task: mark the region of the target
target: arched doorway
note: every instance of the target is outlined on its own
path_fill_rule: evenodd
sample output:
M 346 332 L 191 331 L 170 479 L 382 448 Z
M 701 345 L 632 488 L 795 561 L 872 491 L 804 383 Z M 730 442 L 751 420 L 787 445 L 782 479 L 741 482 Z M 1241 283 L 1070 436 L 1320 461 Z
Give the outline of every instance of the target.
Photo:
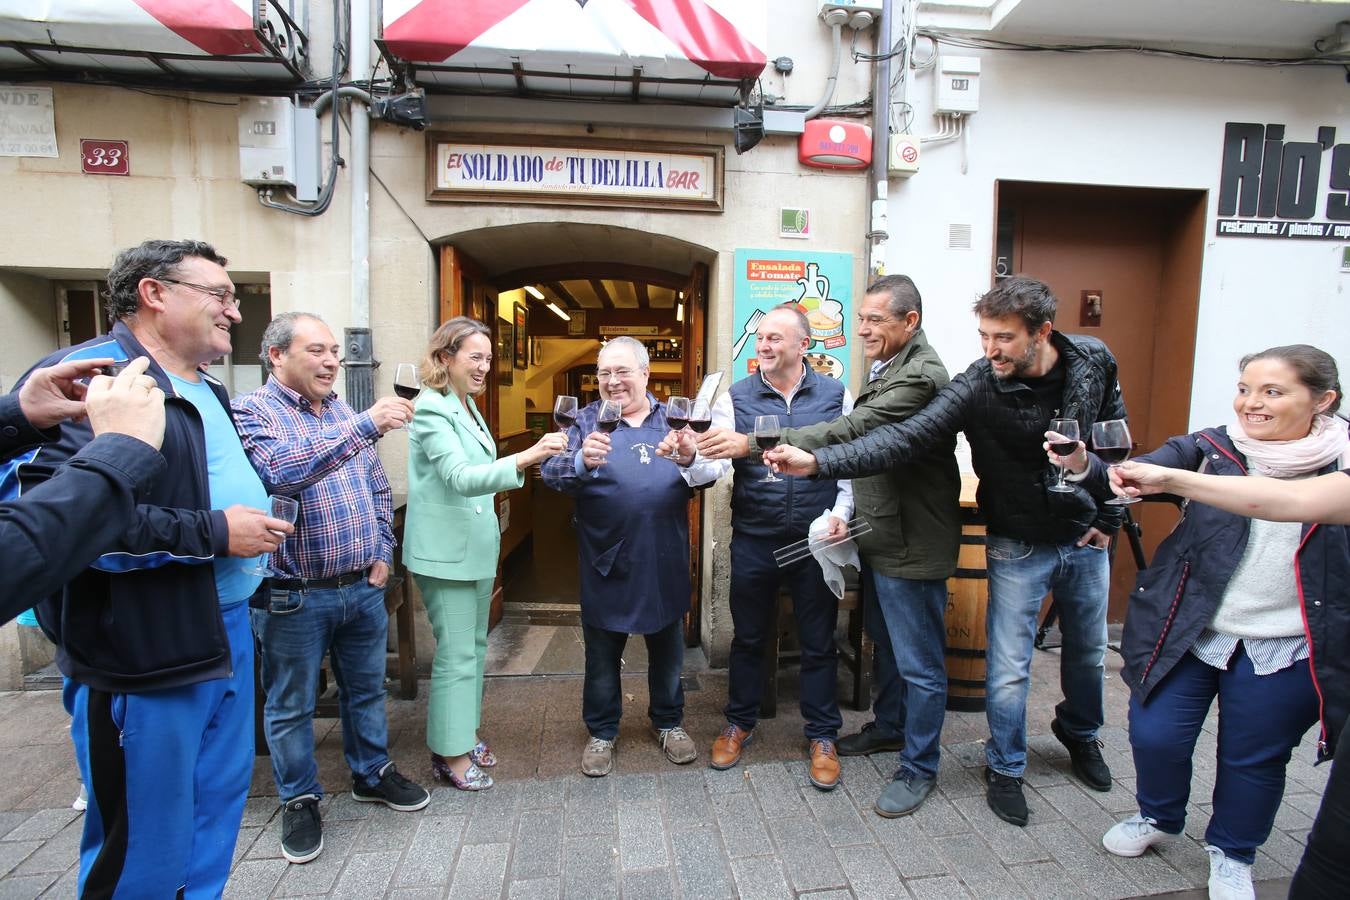
M 542 430 L 552 429 L 550 413 L 555 395 L 572 393 L 584 404 L 595 397 L 595 357 L 603 339 L 625 333 L 645 342 L 652 358 L 649 390 L 659 398 L 695 392 L 705 373 L 705 321 L 709 265 L 717 255 L 710 249 L 658 234 L 607 225 L 524 223 L 469 231 L 447 236 L 439 251 L 439 322 L 458 314 L 478 318 L 491 326 L 497 350 L 496 376 L 484 398 L 484 413 L 504 454 L 529 445 Z M 540 621 L 564 621 L 579 609 L 575 539 L 571 523 L 571 500 L 546 489 L 534 472 L 522 489 L 497 496 L 502 529 L 502 555 L 491 620 L 495 624 L 507 609 Z M 695 498 L 690 513 L 692 597 L 685 632 L 691 646 L 700 640 L 701 498 Z

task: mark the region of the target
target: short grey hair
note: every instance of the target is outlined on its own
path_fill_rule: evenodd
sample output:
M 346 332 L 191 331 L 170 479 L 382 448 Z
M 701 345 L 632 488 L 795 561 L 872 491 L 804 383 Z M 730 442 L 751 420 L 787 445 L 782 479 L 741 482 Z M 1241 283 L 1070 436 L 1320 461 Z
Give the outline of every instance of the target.
M 647 348 L 641 341 L 629 336 L 619 336 L 611 338 L 601 347 L 598 356 L 617 348 L 628 348 L 633 354 L 639 366 L 644 369 L 650 370 L 650 358 Z
M 282 312 L 274 317 L 265 328 L 261 339 L 260 360 L 265 372 L 271 375 L 273 368 L 270 358 L 270 350 L 276 348 L 285 353 L 293 342 L 296 323 L 302 319 L 310 319 L 326 325 L 318 315 L 300 311 Z
M 807 316 L 795 301 L 789 301 L 771 308 L 768 312 L 782 311 L 792 315 L 800 338 L 810 338 L 811 333 L 809 320 Z

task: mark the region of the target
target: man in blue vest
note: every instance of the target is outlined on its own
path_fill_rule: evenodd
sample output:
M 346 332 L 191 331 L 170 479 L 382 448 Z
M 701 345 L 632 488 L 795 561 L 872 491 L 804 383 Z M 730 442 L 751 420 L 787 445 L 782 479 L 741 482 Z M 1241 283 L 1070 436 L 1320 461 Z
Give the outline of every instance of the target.
M 722 770 L 738 764 L 743 748 L 752 738 L 763 689 L 762 659 L 774 622 L 780 586 L 785 581 L 791 588 L 801 654 L 800 705 L 810 746 L 810 782 L 821 791 L 838 785 L 840 769 L 834 742 L 841 724 L 836 685 L 837 654 L 832 640 L 839 602 L 826 585 L 819 563 L 811 556 L 780 569 L 774 558 L 774 550 L 805 538 L 811 522 L 829 510 L 831 534 L 842 536 L 854 508 L 850 481 L 787 478 L 766 481 L 767 470 L 750 439 L 757 416 L 776 415 L 782 428 L 829 421 L 852 411 L 852 399 L 840 381 L 819 374 L 803 361 L 811 341 L 808 320 L 794 304 L 770 310 L 760 321 L 756 337 L 757 372 L 736 383 L 713 407 L 713 427 L 699 441 L 700 456 L 724 461 L 724 469 L 733 469 L 730 605 L 734 630 L 729 662 L 727 724 L 712 746 L 711 766 Z

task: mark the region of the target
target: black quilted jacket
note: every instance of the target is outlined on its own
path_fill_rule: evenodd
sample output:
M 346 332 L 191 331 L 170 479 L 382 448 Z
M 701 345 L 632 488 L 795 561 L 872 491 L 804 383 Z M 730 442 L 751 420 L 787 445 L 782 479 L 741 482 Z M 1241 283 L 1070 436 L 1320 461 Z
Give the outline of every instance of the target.
M 1054 477 L 1042 446 L 1050 418 L 1075 417 L 1085 437 L 1095 421 L 1127 417 L 1118 382 L 1116 361 L 1104 343 L 1092 337 L 1063 335 L 1055 330 L 1050 338 L 1066 364 L 1065 392 L 1060 410 L 1042 408 L 1033 389 L 1017 380 L 997 380 L 987 359 L 979 359 L 942 389 L 926 407 L 905 421 L 883 425 L 854 441 L 815 450 L 822 478 L 845 478 L 882 473 L 899 464 L 942 450 L 950 437 L 963 430 L 970 445 L 974 470 L 980 481 L 976 500 L 991 533 L 1031 542 L 1061 542 L 1078 539 L 1090 526 L 1111 534 L 1118 529 L 1122 515 L 1117 507 L 1102 505 L 1083 489 L 1061 494 L 1045 490 Z

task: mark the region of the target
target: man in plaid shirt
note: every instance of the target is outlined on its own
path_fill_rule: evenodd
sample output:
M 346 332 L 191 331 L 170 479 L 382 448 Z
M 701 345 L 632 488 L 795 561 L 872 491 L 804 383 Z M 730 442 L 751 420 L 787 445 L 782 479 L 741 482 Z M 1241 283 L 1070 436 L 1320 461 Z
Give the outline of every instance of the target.
M 262 336 L 261 358 L 271 377 L 261 388 L 234 401 L 235 414 L 248 457 L 272 493 L 294 497 L 300 503 L 295 532 L 272 557 L 271 566 L 285 575 L 272 579 L 266 608 L 252 610 L 253 628 L 260 642 L 266 735 L 278 791 L 283 803 L 282 854 L 292 863 L 309 862 L 322 851 L 322 830 L 318 807 L 323 792 L 317 777 L 312 724 L 320 666 L 325 652 L 331 653 L 338 686 L 345 758 L 352 772 L 352 798 L 411 812 L 429 803 L 429 793 L 398 773 L 388 755 L 384 684 L 388 619 L 383 599 L 394 550 L 391 489 L 373 445 L 385 434 L 413 419 L 412 403 L 395 397 L 383 398 L 359 415 L 332 392 L 339 365 L 339 347 L 329 328 L 316 316 L 291 311 L 274 317 Z

